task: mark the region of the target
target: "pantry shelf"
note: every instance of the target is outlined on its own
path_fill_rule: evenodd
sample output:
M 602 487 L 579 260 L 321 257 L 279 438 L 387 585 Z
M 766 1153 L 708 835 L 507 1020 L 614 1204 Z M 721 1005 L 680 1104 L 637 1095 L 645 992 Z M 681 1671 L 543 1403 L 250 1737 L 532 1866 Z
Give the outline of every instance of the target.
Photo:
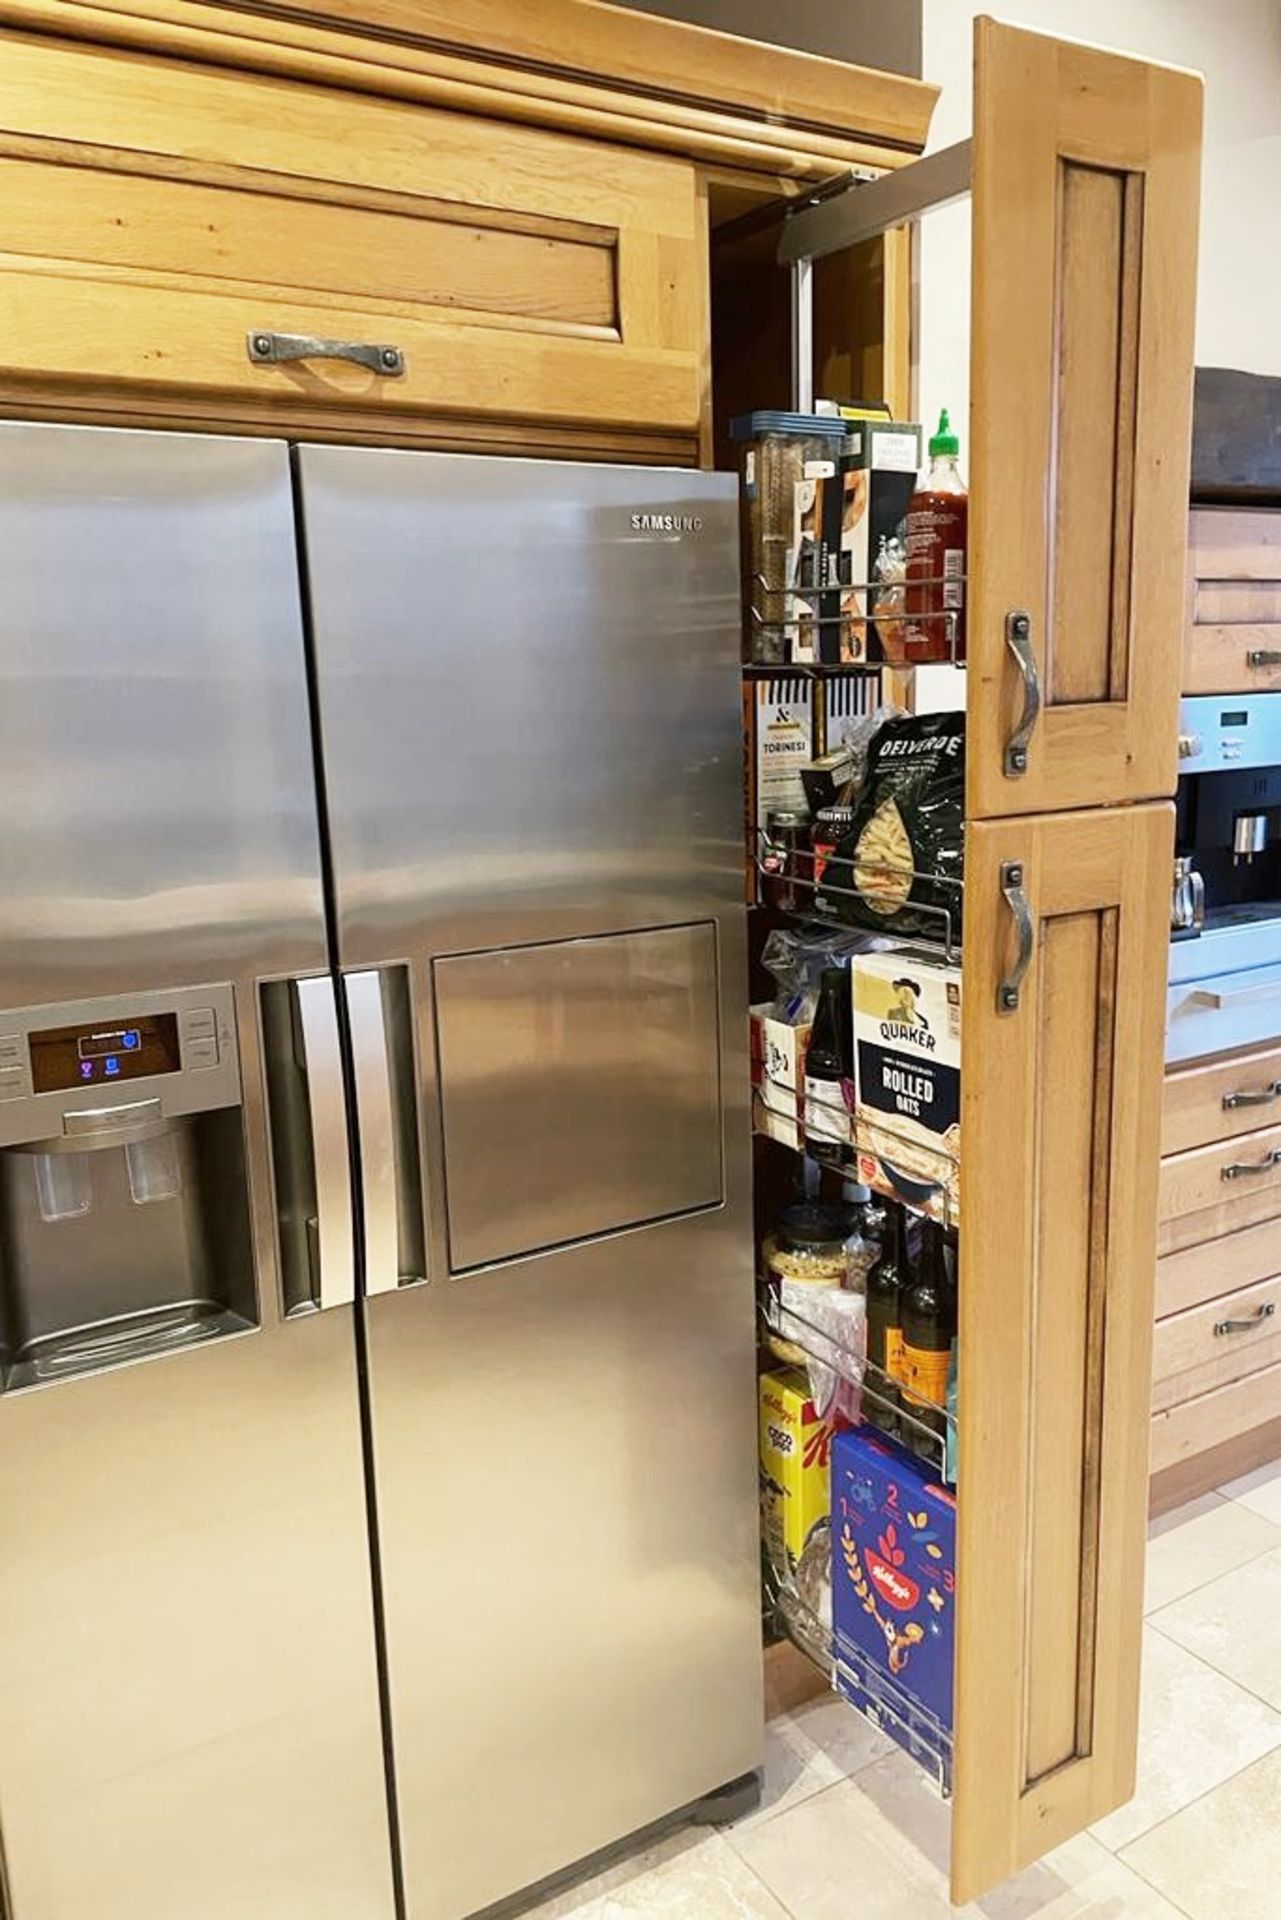
M 845 1640 L 835 1646 L 830 1627 L 802 1594 L 792 1577 L 782 1577 L 771 1564 L 766 1581 L 768 1607 L 780 1631 L 824 1676 L 843 1702 L 877 1729 L 886 1732 L 910 1753 L 943 1800 L 951 1799 L 953 1772 L 953 1742 L 948 1730 Z
M 907 1446 L 947 1486 L 949 1454 L 956 1459 L 957 1416 L 945 1407 L 931 1408 L 929 1419 L 912 1414 L 901 1402 L 898 1384 L 863 1352 L 822 1328 L 792 1303 L 781 1301 L 771 1278 L 760 1280 L 759 1317 L 764 1332 L 800 1350 L 808 1366 L 834 1374 L 860 1394 L 863 1406 L 862 1422 Z
M 765 888 L 764 901 L 798 918 L 829 927 L 834 923 L 850 925 L 854 932 L 882 932 L 888 937 L 939 948 L 949 963 L 959 958 L 961 914 L 964 896 L 963 879 L 894 862 L 883 862 L 790 846 L 781 851 L 770 842 L 766 829 L 758 828 L 755 835 L 754 867 Z M 880 928 L 842 921 L 840 913 L 824 912 L 819 899 L 857 901 L 868 913 L 876 914 L 874 879 L 898 887 L 907 882 L 907 896 L 885 916 Z M 913 896 L 916 888 L 940 889 L 954 904 L 947 905 Z M 850 886 L 827 879 L 828 868 L 847 871 L 856 884 Z M 901 916 L 908 913 L 927 923 L 925 928 L 912 928 L 900 933 Z M 786 889 L 798 889 L 808 900 L 788 902 Z M 810 873 L 796 870 L 802 862 L 809 862 Z
M 913 1211 L 935 1219 L 951 1231 L 959 1226 L 960 1155 L 943 1148 L 927 1148 L 880 1118 L 861 1117 L 851 1089 L 843 1100 L 818 1094 L 772 1072 L 765 1064 L 753 1082 L 753 1123 L 755 1134 L 813 1158 L 812 1142 L 828 1147 L 846 1144 L 828 1132 L 810 1135 L 806 1130 L 806 1109 L 816 1109 L 833 1124 L 850 1127 L 849 1146 L 854 1157 L 851 1161 L 821 1159 L 832 1171 L 850 1180 L 859 1180 L 858 1154 L 875 1155 L 893 1189 L 891 1197 Z M 884 1149 L 887 1142 L 917 1162 L 913 1173 L 897 1166 Z
M 754 599 L 747 609 L 752 665 L 777 670 L 817 665 L 833 671 L 880 671 L 886 667 L 902 672 L 921 664 L 965 665 L 962 626 L 967 577 L 963 574 L 932 576 L 910 582 L 912 589 L 937 589 L 959 596 L 958 607 L 908 611 L 905 605 L 887 604 L 884 595 L 902 592 L 904 583 L 877 581 L 778 582 L 759 572 L 753 576 Z M 898 629 L 941 622 L 942 638 L 926 660 L 895 656 L 903 639 Z M 807 661 L 788 658 L 790 651 L 808 635 L 818 634 L 819 648 L 835 628 L 837 651 L 850 656 L 834 661 Z M 869 628 L 874 629 L 885 656 L 877 662 L 866 658 Z M 836 612 L 816 610 L 827 600 L 861 595 L 861 604 L 843 605 Z M 783 611 L 777 615 L 763 611 L 755 601 L 782 602 Z M 894 636 L 887 648 L 887 634 Z

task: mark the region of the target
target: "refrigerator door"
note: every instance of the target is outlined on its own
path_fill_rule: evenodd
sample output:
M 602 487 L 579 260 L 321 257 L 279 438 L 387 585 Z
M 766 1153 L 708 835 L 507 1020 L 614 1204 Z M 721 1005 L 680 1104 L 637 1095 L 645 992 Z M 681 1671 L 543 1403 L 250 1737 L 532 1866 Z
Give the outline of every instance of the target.
M 458 1920 L 513 1894 L 755 1767 L 762 1739 L 747 1092 L 735 483 L 711 475 L 377 451 L 303 448 L 300 469 L 341 958 L 363 981 L 371 969 L 412 1004 L 427 1284 L 413 1285 L 412 1259 L 368 1302 L 369 1382 L 396 1770 L 410 1920 Z
M 114 999 L 136 1011 L 197 1002 L 182 1031 L 182 1083 L 220 1085 L 221 1110 L 185 1122 L 183 1154 L 206 1148 L 201 1199 L 176 1239 L 177 1179 L 129 1191 L 120 1152 L 94 1154 L 89 1215 L 32 1227 L 12 1198 L 31 1184 L 22 1154 L 4 1153 L 0 1305 L 15 1316 L 16 1223 L 51 1249 L 49 1270 L 87 1287 L 91 1261 L 134 1272 L 172 1260 L 176 1282 L 219 1242 L 246 1332 L 174 1345 L 174 1318 L 104 1351 L 139 1363 L 45 1375 L 50 1384 L 0 1393 L 0 1822 L 13 1920 L 247 1920 L 248 1915 L 390 1920 L 393 1908 L 352 1307 L 282 1316 L 258 983 L 298 975 L 329 995 L 317 816 L 288 454 L 278 443 L 6 424 L 0 427 L 0 889 L 0 1010 Z M 305 992 L 310 1102 L 319 1165 L 346 1124 L 319 1000 Z M 321 1193 L 330 1251 L 343 1244 L 344 1195 Z M 172 1084 L 160 1075 L 137 1086 L 144 1119 Z M 112 1100 L 104 1083 L 67 1100 Z M 239 1242 L 226 1241 L 235 1213 L 246 1223 Z

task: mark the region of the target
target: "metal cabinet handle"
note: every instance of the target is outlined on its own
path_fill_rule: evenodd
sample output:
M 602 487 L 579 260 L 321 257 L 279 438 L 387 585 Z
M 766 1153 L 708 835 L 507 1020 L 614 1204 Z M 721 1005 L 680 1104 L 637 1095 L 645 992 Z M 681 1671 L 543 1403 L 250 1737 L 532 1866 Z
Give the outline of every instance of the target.
M 1000 872 L 1001 890 L 1015 921 L 1018 934 L 1018 953 L 1013 967 L 999 983 L 997 998 L 997 1014 L 1009 1014 L 1018 1010 L 1021 997 L 1021 988 L 1032 958 L 1034 934 L 1031 906 L 1023 886 L 1024 872 L 1022 863 L 1003 863 Z
M 1042 692 L 1038 666 L 1031 642 L 1031 619 L 1025 611 L 1017 610 L 1007 614 L 1005 626 L 1006 643 L 1023 680 L 1024 704 L 1020 721 L 1007 741 L 1004 759 L 1004 773 L 1007 778 L 1017 778 L 1026 773 L 1028 765 L 1028 747 L 1042 708 Z
M 344 981 L 352 1049 L 362 1188 L 365 1292 L 370 1295 L 394 1291 L 400 1283 L 395 1138 L 392 1092 L 380 973 L 373 970 L 347 974 Z
M 337 1010 L 332 982 L 327 976 L 297 981 L 296 991 L 308 1088 L 308 1108 L 316 1192 L 317 1305 L 323 1309 L 352 1303 L 355 1296 L 354 1250 L 350 1153 Z
M 1242 1332 L 1248 1332 L 1256 1329 L 1276 1313 L 1276 1303 L 1270 1300 L 1261 1304 L 1252 1316 L 1236 1319 L 1226 1319 L 1215 1324 L 1213 1330 L 1214 1336 L 1222 1336 Z
M 1274 1080 L 1267 1087 L 1255 1090 L 1239 1090 L 1223 1095 L 1222 1106 L 1225 1111 L 1266 1105 L 1275 1102 L 1281 1095 L 1281 1081 Z
M 355 363 L 388 378 L 402 377 L 407 369 L 403 351 L 394 345 L 355 342 L 253 329 L 247 336 L 248 357 L 254 364 L 280 364 L 315 358 L 337 359 Z
M 1269 1170 L 1281 1163 L 1281 1149 L 1275 1149 L 1256 1162 L 1236 1162 L 1230 1163 L 1221 1168 L 1221 1178 L 1230 1181 L 1245 1176 L 1259 1174 Z
M 1281 665 L 1281 650 L 1273 649 L 1249 649 L 1246 655 L 1247 666 L 1251 668 L 1260 668 L 1273 667 Z

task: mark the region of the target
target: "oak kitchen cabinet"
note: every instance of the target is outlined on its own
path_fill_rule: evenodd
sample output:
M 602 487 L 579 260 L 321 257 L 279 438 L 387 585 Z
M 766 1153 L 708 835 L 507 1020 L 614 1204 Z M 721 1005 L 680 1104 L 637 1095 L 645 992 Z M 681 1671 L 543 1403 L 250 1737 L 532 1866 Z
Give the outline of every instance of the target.
M 960 1523 L 953 1890 L 969 1899 L 1110 1810 L 1132 1791 L 1136 1737 L 1164 972 L 1185 521 L 1201 93 L 1196 77 L 984 21 L 977 23 L 973 172 L 972 483 L 962 1214 Z M 731 413 L 790 399 L 789 280 L 774 258 L 791 207 L 836 175 L 905 169 L 926 140 L 933 88 L 577 0 L 342 1 L 275 12 L 192 0 L 0 0 L 0 414 L 655 462 L 711 463 Z M 813 286 L 818 379 L 910 406 L 910 243 L 893 225 L 821 249 Z

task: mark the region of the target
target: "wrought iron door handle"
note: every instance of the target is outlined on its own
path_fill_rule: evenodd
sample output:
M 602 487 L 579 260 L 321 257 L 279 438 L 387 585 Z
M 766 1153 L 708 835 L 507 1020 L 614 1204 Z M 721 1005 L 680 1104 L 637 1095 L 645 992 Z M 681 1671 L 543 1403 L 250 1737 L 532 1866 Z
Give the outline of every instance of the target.
M 1236 1319 L 1226 1319 L 1215 1324 L 1213 1330 L 1215 1337 L 1254 1330 L 1276 1313 L 1276 1303 L 1270 1300 L 1261 1304 L 1252 1316 Z
M 1018 937 L 1018 953 L 1013 967 L 999 983 L 997 998 L 997 1012 L 1002 1015 L 1016 1012 L 1020 1006 L 1022 984 L 1032 960 L 1034 933 L 1031 908 L 1024 886 L 1024 868 L 1020 862 L 1003 863 L 1000 872 L 1001 890 L 1015 921 Z
M 1250 668 L 1263 668 L 1281 665 L 1281 650 L 1273 649 L 1251 649 L 1247 651 L 1246 662 Z
M 1244 1176 L 1259 1174 L 1269 1170 L 1281 1163 L 1281 1149 L 1275 1149 L 1256 1162 L 1233 1162 L 1221 1167 L 1221 1177 L 1225 1180 L 1231 1181 Z
M 338 359 L 361 365 L 380 375 L 391 378 L 403 376 L 407 368 L 403 350 L 393 345 L 355 342 L 253 329 L 247 336 L 248 357 L 256 364 L 280 364 L 315 358 Z
M 1042 694 L 1039 670 L 1031 642 L 1031 619 L 1025 611 L 1014 611 L 1007 614 L 1005 626 L 1006 644 L 1018 668 L 1023 681 L 1024 703 L 1020 721 L 1007 741 L 1004 759 L 1004 773 L 1007 778 L 1017 778 L 1026 773 L 1028 765 L 1028 747 L 1042 708 Z
M 1227 1111 L 1270 1104 L 1276 1101 L 1281 1095 L 1281 1081 L 1275 1080 L 1266 1087 L 1256 1090 L 1239 1090 L 1223 1095 L 1222 1108 Z

